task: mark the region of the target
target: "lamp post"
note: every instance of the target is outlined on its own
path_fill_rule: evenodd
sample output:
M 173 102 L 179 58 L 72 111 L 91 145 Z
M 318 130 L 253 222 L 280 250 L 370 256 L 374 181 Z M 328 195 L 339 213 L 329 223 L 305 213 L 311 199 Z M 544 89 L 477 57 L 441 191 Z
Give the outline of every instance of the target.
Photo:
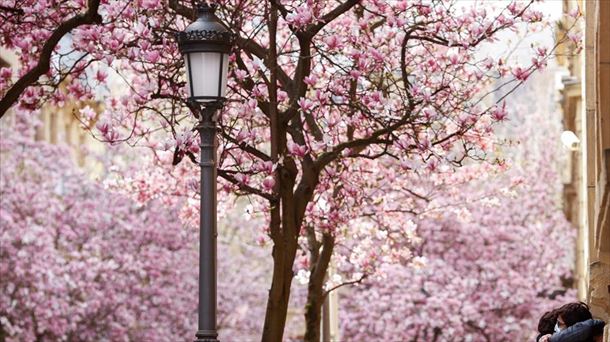
M 216 150 L 217 146 L 216 135 L 216 112 L 222 108 L 225 98 L 228 68 L 228 57 L 231 49 L 232 37 L 230 32 L 215 15 L 215 7 L 203 3 L 197 9 L 198 19 L 177 35 L 177 39 L 180 51 L 184 58 L 187 73 L 188 99 L 190 107 L 196 112 L 199 122 L 196 128 L 200 135 L 200 166 L 201 170 L 200 189 L 200 237 L 198 327 L 195 342 L 217 342 L 216 309 L 217 305 L 216 282 L 217 267 L 216 186 Z

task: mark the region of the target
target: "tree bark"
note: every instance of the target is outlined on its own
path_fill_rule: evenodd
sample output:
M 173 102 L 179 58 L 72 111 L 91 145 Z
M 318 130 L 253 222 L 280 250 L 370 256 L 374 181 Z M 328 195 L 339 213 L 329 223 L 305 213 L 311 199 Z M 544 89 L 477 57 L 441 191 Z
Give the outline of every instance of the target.
M 292 192 L 295 176 L 294 170 L 278 165 L 274 175 L 276 182 L 273 191 L 275 195 L 282 194 L 279 200 L 273 201 L 271 208 L 270 235 L 274 245 L 272 252 L 274 266 L 273 269 L 272 282 L 268 298 L 262 337 L 262 341 L 282 341 L 285 326 L 291 286 L 293 276 L 292 267 L 296 254 L 296 238 L 292 244 L 289 237 L 290 233 L 282 220 L 295 216 L 285 211 L 294 208 Z M 269 109 L 271 137 L 271 158 L 274 164 L 278 163 L 279 157 L 284 151 L 286 147 L 286 131 L 284 125 L 280 124 L 277 107 L 277 49 L 276 45 L 277 15 L 277 7 L 271 3 L 267 8 L 270 19 L 268 23 L 270 38 L 270 43 L 268 55 L 268 61 L 270 69 L 269 99 L 270 103 Z
M 326 296 L 323 288 L 334 247 L 335 241 L 333 236 L 329 233 L 324 233 L 322 237 L 321 251 L 318 256 L 317 251 L 311 251 L 312 259 L 317 258 L 310 268 L 311 271 L 308 288 L 307 303 L 305 307 L 306 331 L 304 340 L 307 342 L 320 342 L 321 312 Z M 311 247 L 320 247 L 315 245 Z
M 271 288 L 269 293 L 262 338 L 262 342 L 281 342 L 285 326 L 291 285 L 294 274 L 292 269 L 297 251 L 298 228 L 300 224 L 295 211 L 295 198 L 293 193 L 294 183 L 297 173 L 296 164 L 289 158 L 285 166 L 281 167 L 279 173 L 282 186 L 280 191 L 281 197 L 281 227 L 271 227 L 271 233 L 274 244 L 272 253 L 274 264 Z
M 296 247 L 286 246 L 279 244 L 275 244 L 273 248 L 273 255 L 274 265 L 272 283 L 269 293 L 266 312 L 262 338 L 262 342 L 281 342 L 283 337 L 290 294 L 290 289 L 293 277 L 292 266 L 296 252 Z
M 297 240 L 294 231 L 296 227 L 293 223 L 294 216 L 293 212 L 294 206 L 292 187 L 287 184 L 294 185 L 294 174 L 290 174 L 286 169 L 279 172 L 282 185 L 281 216 L 281 223 L 272 219 L 271 235 L 274 243 L 272 251 L 273 262 L 274 264 L 273 268 L 272 283 L 269 292 L 262 337 L 262 342 L 281 342 L 283 338 L 290 294 L 290 289 L 292 281 L 294 275 L 292 269 L 296 254 L 297 248 Z
M 0 325 L 0 342 L 6 342 L 6 340 L 7 334 L 3 328 L 1 322 Z

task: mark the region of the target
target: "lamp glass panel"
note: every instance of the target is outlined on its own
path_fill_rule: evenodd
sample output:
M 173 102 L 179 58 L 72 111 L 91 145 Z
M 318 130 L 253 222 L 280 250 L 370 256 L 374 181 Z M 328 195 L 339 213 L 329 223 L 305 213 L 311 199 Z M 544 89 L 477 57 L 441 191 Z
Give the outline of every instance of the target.
M 225 97 L 226 95 L 227 81 L 228 76 L 229 54 L 223 53 L 222 56 L 223 60 L 222 65 L 223 71 L 222 69 L 221 84 L 221 91 L 220 95 L 221 97 Z
M 214 101 L 219 95 L 219 83 L 220 63 L 222 54 L 217 52 L 191 52 L 188 57 L 185 54 L 185 63 L 187 66 L 187 78 L 189 85 L 187 88 L 190 96 L 197 97 L 214 97 L 209 99 L 198 99 L 198 101 Z M 223 70 L 224 82 L 226 88 L 226 74 Z M 190 68 L 188 59 L 190 56 Z M 191 88 L 193 92 L 191 95 Z
M 189 98 L 192 96 L 191 85 L 191 80 L 190 82 L 191 77 L 188 54 L 186 54 L 182 57 L 184 57 L 184 63 L 186 70 L 187 84 L 186 88 L 187 94 Z

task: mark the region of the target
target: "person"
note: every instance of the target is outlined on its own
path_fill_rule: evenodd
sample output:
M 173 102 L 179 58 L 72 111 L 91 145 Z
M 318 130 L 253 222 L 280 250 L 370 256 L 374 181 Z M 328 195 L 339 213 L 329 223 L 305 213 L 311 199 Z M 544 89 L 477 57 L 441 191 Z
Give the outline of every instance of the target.
M 546 335 L 541 338 L 539 342 L 595 342 L 602 341 L 603 335 L 603 329 L 605 325 L 605 321 L 594 319 L 589 319 L 578 323 L 577 323 L 558 332 L 551 335 Z
M 579 322 L 582 322 L 593 318 L 590 312 L 588 305 L 582 302 L 575 302 L 566 304 L 558 309 L 557 327 L 562 330 L 575 324 Z
M 557 316 L 553 334 L 547 334 L 539 337 L 539 342 L 592 342 L 600 339 L 603 334 L 604 321 L 593 319 L 587 304 L 580 302 L 576 303 L 570 303 L 563 306 L 556 310 Z
M 535 341 L 539 342 L 542 336 L 553 334 L 557 319 L 558 314 L 558 310 L 556 309 L 549 311 L 545 312 L 540 319 L 538 325 L 538 331 L 539 333 Z

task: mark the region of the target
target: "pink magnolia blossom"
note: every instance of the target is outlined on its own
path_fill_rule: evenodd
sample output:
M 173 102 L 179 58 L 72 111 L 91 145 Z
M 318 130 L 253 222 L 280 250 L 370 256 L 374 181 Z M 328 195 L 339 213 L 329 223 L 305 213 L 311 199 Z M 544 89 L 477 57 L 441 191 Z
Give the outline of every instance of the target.
M 529 77 L 530 73 L 529 70 L 525 69 L 521 67 L 515 67 L 512 71 L 512 73 L 518 81 L 519 80 L 523 81 L 525 80 Z
M 290 153 L 298 157 L 303 157 L 308 151 L 308 147 L 306 146 L 299 145 L 295 143 L 291 143 L 290 145 L 289 143 L 288 149 Z
M 417 260 L 421 239 L 415 233 L 401 234 L 407 220 L 415 220 L 411 212 L 425 208 L 426 197 L 442 184 L 460 184 L 508 166 L 494 165 L 494 133 L 483 117 L 501 121 L 506 115 L 487 87 L 498 79 L 525 81 L 552 56 L 554 47 L 528 65 L 515 66 L 508 56 L 488 56 L 489 45 L 510 30 L 530 32 L 542 25 L 535 4 L 516 2 L 495 8 L 465 5 L 463 11 L 458 1 L 438 6 L 425 2 L 349 1 L 278 1 L 277 35 L 271 39 L 269 8 L 248 0 L 219 1 L 218 17 L 234 29 L 237 41 L 232 51 L 226 104 L 217 117 L 219 145 L 218 153 L 219 187 L 227 197 L 250 195 L 254 210 L 263 214 L 271 244 L 293 250 L 303 247 L 306 257 L 315 258 L 314 247 L 307 244 L 324 236 L 336 239 L 334 255 L 343 260 L 341 268 L 347 275 L 370 274 L 388 262 Z M 192 129 L 197 122 L 187 105 L 183 60 L 173 35 L 191 22 L 190 2 L 126 1 L 101 1 L 102 23 L 80 27 L 72 31 L 73 40 L 54 52 L 49 73 L 23 92 L 17 108 L 32 112 L 48 101 L 93 100 L 98 98 L 104 109 L 92 133 L 99 140 L 110 142 L 116 150 L 122 140 L 155 160 L 151 167 L 124 178 L 120 188 L 140 203 L 159 201 L 177 206 L 183 221 L 196 220 L 197 212 L 190 203 L 197 171 L 183 155 L 196 151 L 196 138 L 180 141 L 178 149 L 168 148 L 182 131 Z M 85 10 L 85 1 L 23 1 L 18 4 L 24 15 L 10 15 L 0 28 L 0 44 L 17 51 L 21 65 L 16 75 L 23 75 L 37 63 L 41 48 L 58 23 Z M 275 170 L 290 179 L 275 184 L 281 195 L 282 218 L 299 218 L 291 231 L 269 219 L 277 204 L 269 190 L 269 178 Z M 300 262 L 296 256 L 282 255 L 285 274 L 272 279 L 287 283 L 275 288 L 288 289 L 294 271 L 313 276 L 315 272 L 297 267 L 314 267 L 315 262 Z M 89 69 L 113 68 L 121 84 L 103 93 L 99 84 L 87 79 Z M 480 219 L 481 212 L 469 207 L 450 215 L 466 230 L 487 226 L 467 222 Z M 478 167 L 468 167 L 469 174 L 459 173 L 456 169 L 489 158 Z M 448 189 L 447 199 L 460 199 L 458 186 Z M 293 232 L 291 237 L 279 240 L 273 230 Z M 13 85 L 14 80 L 0 81 L 0 94 Z M 64 67 L 66 62 L 82 57 L 73 69 Z M 509 230 L 501 236 L 504 242 L 515 232 Z M 171 161 L 182 160 L 174 169 Z M 277 105 L 270 95 L 277 93 Z M 433 266 L 435 258 L 425 256 Z M 129 336 L 123 330 L 117 336 Z M 274 41 L 276 51 L 269 50 Z M 523 82 L 507 82 L 512 86 Z
M 192 205 L 182 206 L 199 186 L 198 181 L 189 177 L 182 185 L 191 187 L 180 188 L 164 170 L 156 168 L 141 169 L 147 162 L 138 161 L 134 171 L 111 167 L 104 184 L 94 182 L 73 164 L 68 148 L 31 141 L 30 133 L 11 131 L 4 125 L 0 136 L 0 157 L 2 161 L 0 176 L 0 274 L 0 330 L 7 342 L 42 339 L 61 340 L 69 336 L 82 340 L 150 340 L 177 341 L 194 335 L 197 324 L 196 320 L 197 266 L 198 209 Z M 264 262 L 270 251 L 255 245 L 256 230 L 242 230 L 260 221 L 258 216 L 246 217 L 231 207 L 219 209 L 219 301 L 218 316 L 220 339 L 231 341 L 243 341 L 257 338 L 264 314 L 266 277 L 270 270 Z M 287 336 L 295 336 L 296 328 L 289 328 Z M 230 236 L 240 236 L 239 241 L 231 240 Z
M 96 79 L 99 83 L 103 83 L 105 82 L 108 75 L 106 72 L 100 69 L 98 71 L 97 69 L 95 76 L 95 81 Z
M 496 106 L 492 112 L 491 115 L 492 118 L 497 121 L 503 121 L 507 118 L 508 112 L 506 108 L 506 102 L 503 102 L 501 106 Z
M 275 179 L 271 176 L 269 176 L 264 179 L 263 184 L 264 189 L 268 191 L 272 190 L 275 184 Z
M 524 143 L 512 149 L 512 156 L 526 156 L 527 160 L 499 173 L 477 170 L 481 166 L 459 170 L 441 177 L 441 184 L 427 193 L 426 211 L 413 217 L 411 227 L 406 233 L 415 234 L 421 239 L 412 249 L 417 256 L 392 262 L 380 262 L 375 254 L 369 253 L 361 263 L 363 269 L 377 262 L 371 277 L 358 286 L 344 290 L 340 294 L 342 337 L 347 340 L 426 340 L 451 341 L 456 339 L 477 341 L 494 340 L 526 341 L 535 337 L 538 319 L 544 312 L 574 299 L 576 291 L 565 287 L 565 282 L 573 281 L 571 273 L 575 232 L 560 209 L 554 205 L 561 183 L 557 162 L 562 152 L 555 141 L 560 128 L 557 121 L 549 120 L 552 110 L 545 101 L 538 101 L 541 93 L 547 95 L 553 91 L 547 86 L 553 75 L 547 74 L 516 95 L 524 101 L 512 106 L 521 130 L 517 135 Z M 359 235 L 363 241 L 352 242 L 347 249 L 367 248 L 377 250 L 384 245 L 364 241 L 366 235 Z M 344 276 L 354 272 L 352 265 L 339 261 Z M 389 221 L 386 227 L 389 236 L 393 231 Z M 385 191 L 384 199 L 393 194 Z M 418 185 L 422 187 L 425 182 L 419 179 Z M 378 238 L 385 239 L 378 231 Z
M 86 107 L 82 109 L 79 111 L 84 118 L 88 120 L 90 120 L 94 119 L 97 115 L 97 114 L 90 106 L 86 106 Z

